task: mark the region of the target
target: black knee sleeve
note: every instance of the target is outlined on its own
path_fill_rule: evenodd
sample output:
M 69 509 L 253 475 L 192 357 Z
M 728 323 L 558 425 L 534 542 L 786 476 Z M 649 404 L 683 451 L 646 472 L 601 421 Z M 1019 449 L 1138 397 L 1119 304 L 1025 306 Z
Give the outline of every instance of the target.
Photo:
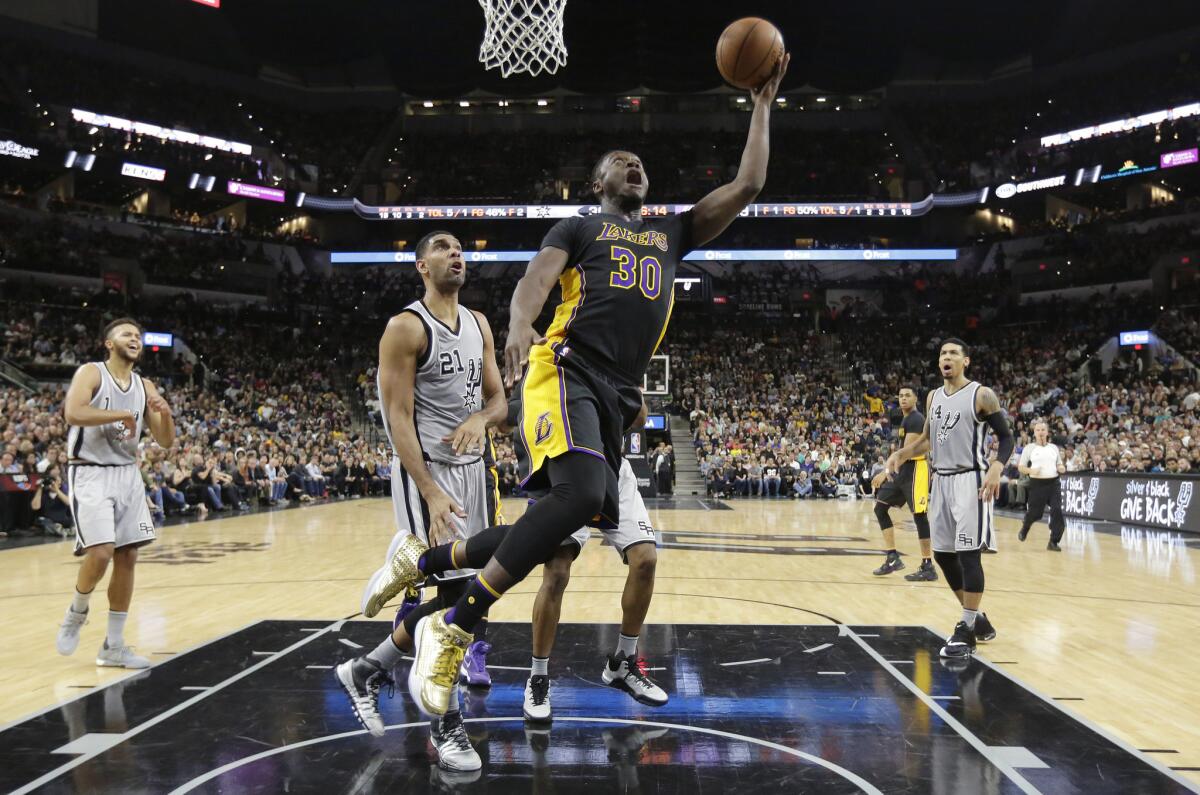
M 918 513 L 913 515 L 913 520 L 917 530 L 918 539 L 929 539 L 931 535 L 929 520 L 927 514 L 923 513 Z
M 874 512 L 882 531 L 890 528 L 894 525 L 889 515 L 890 505 L 877 500 L 874 505 Z
M 934 559 L 942 570 L 947 583 L 952 590 L 958 591 L 963 589 L 963 570 L 957 553 L 934 551 Z
M 612 474 L 605 461 L 589 454 L 572 452 L 564 454 L 548 462 L 551 485 L 549 492 L 528 509 L 524 515 L 513 524 L 495 554 L 495 559 L 516 582 L 524 578 L 536 566 L 542 563 L 564 539 L 580 528 L 592 522 L 604 505 L 608 479 Z
M 980 550 L 974 551 L 957 553 L 963 574 L 963 590 L 970 593 L 984 593 L 985 579 Z

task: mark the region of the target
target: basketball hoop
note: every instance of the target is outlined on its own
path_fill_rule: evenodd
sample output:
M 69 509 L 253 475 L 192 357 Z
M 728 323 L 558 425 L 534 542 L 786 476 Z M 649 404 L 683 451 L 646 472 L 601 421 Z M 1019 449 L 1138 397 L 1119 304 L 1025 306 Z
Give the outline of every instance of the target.
M 485 13 L 485 31 L 478 58 L 487 69 L 499 68 L 503 78 L 520 73 L 537 76 L 543 72 L 553 74 L 567 62 L 567 51 L 563 37 L 563 14 L 567 0 L 478 0 Z

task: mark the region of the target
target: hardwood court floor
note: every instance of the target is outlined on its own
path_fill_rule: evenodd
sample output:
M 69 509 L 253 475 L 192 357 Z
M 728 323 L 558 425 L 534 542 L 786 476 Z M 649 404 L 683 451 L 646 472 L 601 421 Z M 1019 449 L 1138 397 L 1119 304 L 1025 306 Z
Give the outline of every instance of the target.
M 1017 520 L 999 517 L 1000 554 L 985 558 L 989 589 L 984 605 L 1000 636 L 979 652 L 1007 672 L 1200 785 L 1200 692 L 1194 681 L 1200 596 L 1195 574 L 1200 538 L 1083 523 L 1072 524 L 1060 554 L 1045 551 L 1046 525 L 1037 526 L 1026 544 L 1016 542 Z M 930 626 L 946 634 L 959 616 L 945 583 L 909 584 L 898 574 L 874 578 L 880 541 L 870 502 L 741 500 L 728 503 L 731 510 L 651 508 L 651 517 L 663 536 L 656 597 L 647 622 L 662 624 L 832 624 Z M 263 619 L 335 619 L 357 614 L 364 579 L 379 564 L 392 534 L 390 503 L 372 498 L 163 528 L 158 542 L 144 550 L 126 639 L 156 661 Z M 54 651 L 54 634 L 70 594 L 75 567 L 68 542 L 0 551 L 0 623 L 7 641 L 0 650 L 0 725 L 122 676 L 122 672 L 95 668 L 91 656 L 103 635 L 106 600 L 102 594 L 93 599 L 94 617 L 74 658 L 61 658 Z M 616 623 L 624 572 L 615 554 L 593 538 L 576 564 L 563 609 L 564 622 Z M 539 579 L 537 572 L 495 608 L 495 620 L 527 622 Z M 901 520 L 900 545 L 911 572 L 917 543 L 909 522 Z M 505 502 L 510 520 L 524 510 L 520 501 Z

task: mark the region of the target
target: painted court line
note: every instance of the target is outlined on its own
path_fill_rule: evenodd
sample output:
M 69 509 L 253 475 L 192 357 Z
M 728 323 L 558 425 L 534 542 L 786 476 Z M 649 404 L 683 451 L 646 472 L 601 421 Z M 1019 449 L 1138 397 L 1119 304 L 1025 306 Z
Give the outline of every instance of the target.
M 308 665 L 305 669 L 327 670 L 331 669 L 335 666 L 329 665 Z
M 809 649 L 805 649 L 803 653 L 810 654 L 815 653 L 832 647 L 833 643 L 824 643 Z
M 902 685 L 922 701 L 949 726 L 953 729 L 970 745 L 1027 795 L 1040 795 L 1039 791 L 1000 755 L 992 753 L 992 747 L 985 744 L 965 726 L 950 714 L 938 703 L 909 679 L 902 674 L 847 625 L 844 634 L 849 637 Z
M 100 754 L 122 741 L 124 735 L 111 733 L 97 733 L 84 734 L 75 740 L 64 745 L 52 751 L 51 754 Z
M 363 646 L 345 638 L 339 638 L 339 642 L 351 648 L 355 649 L 359 649 L 363 648 Z
M 276 654 L 279 652 L 273 651 L 252 651 L 252 656 L 271 656 Z
M 559 718 L 560 723 L 583 723 L 662 728 L 686 732 L 693 732 L 740 741 L 767 748 L 805 760 L 828 770 L 856 786 L 869 795 L 883 795 L 880 790 L 858 775 L 834 763 L 791 747 L 756 738 L 703 727 L 653 721 L 582 717 Z M 212 780 L 241 767 L 275 755 L 318 744 L 367 734 L 366 730 L 359 730 L 324 736 L 271 749 L 236 760 L 206 773 L 183 784 L 171 791 L 168 795 L 183 795 Z M 466 718 L 463 723 L 523 723 L 523 717 L 512 718 L 491 717 L 487 718 Z M 390 725 L 385 730 L 398 730 L 428 726 L 426 721 L 414 723 Z
M 759 658 L 747 660 L 720 663 L 719 665 L 725 667 L 731 667 L 770 662 L 773 658 Z
M 817 675 L 839 675 L 843 676 L 847 673 L 843 671 L 819 671 Z
M 221 682 L 136 726 L 120 736 L 120 743 L 130 739 L 200 702 L 211 695 L 247 677 L 293 651 L 309 643 L 332 629 L 333 625 L 319 632 L 312 633 L 288 647 Z M 98 756 L 100 752 L 90 751 L 61 766 L 50 771 L 37 779 L 14 791 L 10 795 L 23 795 L 34 790 Z
M 182 686 L 179 690 L 188 691 L 206 691 L 210 689 L 209 686 Z

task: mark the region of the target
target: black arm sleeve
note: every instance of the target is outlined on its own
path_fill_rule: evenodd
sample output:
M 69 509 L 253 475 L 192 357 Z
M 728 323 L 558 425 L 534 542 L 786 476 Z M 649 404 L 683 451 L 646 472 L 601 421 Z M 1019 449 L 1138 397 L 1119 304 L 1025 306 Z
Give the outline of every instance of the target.
M 996 411 L 987 417 L 985 421 L 997 436 L 999 449 L 998 454 L 998 460 L 1002 467 L 1007 465 L 1015 447 L 1015 440 L 1006 417 L 1003 411 Z

